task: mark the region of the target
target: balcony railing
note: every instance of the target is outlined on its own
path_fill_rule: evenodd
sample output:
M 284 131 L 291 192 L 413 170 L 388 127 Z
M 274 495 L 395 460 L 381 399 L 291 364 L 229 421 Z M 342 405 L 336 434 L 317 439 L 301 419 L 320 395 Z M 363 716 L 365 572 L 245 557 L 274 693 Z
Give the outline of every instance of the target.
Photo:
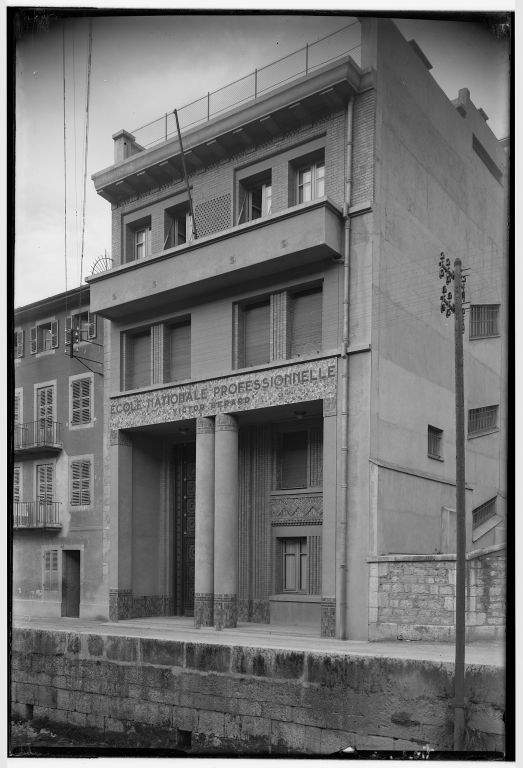
M 14 502 L 13 507 L 13 518 L 14 528 L 61 528 L 60 515 L 60 502 L 53 502 L 37 500 L 28 502 Z
M 14 447 L 15 451 L 28 451 L 38 449 L 61 449 L 61 423 L 57 422 L 45 421 L 39 420 L 39 421 L 21 424 L 16 424 L 14 428 Z
M 293 80 L 313 72 L 320 67 L 350 54 L 358 65 L 361 50 L 360 23 L 355 19 L 340 29 L 249 74 L 177 109 L 181 130 L 183 131 L 212 119 L 240 104 L 256 99 Z M 166 141 L 177 132 L 173 111 L 131 131 L 139 145 L 146 148 L 162 141 Z

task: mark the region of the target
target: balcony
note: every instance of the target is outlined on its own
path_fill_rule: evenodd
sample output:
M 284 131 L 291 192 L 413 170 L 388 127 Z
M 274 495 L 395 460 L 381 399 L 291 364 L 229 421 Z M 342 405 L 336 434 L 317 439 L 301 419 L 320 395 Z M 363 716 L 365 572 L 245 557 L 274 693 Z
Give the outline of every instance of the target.
M 60 521 L 60 502 L 50 502 L 38 500 L 27 502 L 14 502 L 13 507 L 13 525 L 15 529 L 53 529 L 57 530 L 61 529 L 62 525 Z
M 20 424 L 15 424 L 14 429 L 14 449 L 15 457 L 38 455 L 53 453 L 57 453 L 62 450 L 61 433 L 61 423 L 48 421 L 38 420 L 39 421 Z
M 147 258 L 126 263 L 88 279 L 91 287 L 91 311 L 113 320 L 131 313 L 146 312 L 192 300 L 219 286 L 223 288 L 245 285 L 246 281 L 255 280 L 287 271 L 339 257 L 342 252 L 343 225 L 341 211 L 325 197 L 314 201 L 297 205 L 280 212 L 218 232 Z

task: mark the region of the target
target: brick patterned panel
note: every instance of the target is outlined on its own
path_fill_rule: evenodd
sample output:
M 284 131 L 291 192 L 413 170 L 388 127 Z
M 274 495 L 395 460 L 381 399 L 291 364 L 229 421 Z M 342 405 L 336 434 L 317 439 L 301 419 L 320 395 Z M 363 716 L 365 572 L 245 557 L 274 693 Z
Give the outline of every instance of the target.
M 320 492 L 313 494 L 298 494 L 278 496 L 271 497 L 271 513 L 272 525 L 313 524 L 321 524 L 323 515 L 323 496 Z
M 231 195 L 227 194 L 216 198 L 208 200 L 196 205 L 195 214 L 198 236 L 201 237 L 225 230 L 231 226 Z

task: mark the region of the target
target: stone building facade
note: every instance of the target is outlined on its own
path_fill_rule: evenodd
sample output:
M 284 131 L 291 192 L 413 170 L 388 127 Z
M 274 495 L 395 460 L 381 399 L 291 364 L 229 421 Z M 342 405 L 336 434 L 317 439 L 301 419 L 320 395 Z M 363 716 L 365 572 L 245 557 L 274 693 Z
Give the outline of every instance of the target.
M 361 21 L 360 65 L 346 55 L 183 131 L 184 160 L 188 170 L 189 198 L 177 134 L 146 149 L 125 129 L 114 134 L 115 163 L 93 177 L 96 189 L 112 206 L 113 268 L 89 278 L 92 310 L 105 319 L 103 550 L 109 577 L 111 619 L 162 614 L 193 616 L 197 625 L 234 626 L 240 621 L 306 625 L 313 634 L 366 639 L 379 622 L 381 558 L 444 555 L 454 552 L 454 441 L 453 320 L 440 315 L 438 271 L 439 253 L 461 257 L 470 270 L 465 336 L 466 407 L 468 411 L 467 470 L 467 550 L 499 546 L 505 521 L 506 155 L 465 88 L 452 103 L 431 78 L 430 65 L 417 46 L 406 42 L 391 21 L 367 18 Z
M 107 576 L 103 571 L 102 503 L 103 379 L 103 320 L 90 313 L 89 288 L 85 286 L 17 309 L 14 318 L 14 422 L 12 431 L 13 485 L 12 525 L 12 579 L 14 616 L 81 616 L 85 618 L 106 617 L 108 597 Z M 70 344 L 73 333 L 73 355 Z

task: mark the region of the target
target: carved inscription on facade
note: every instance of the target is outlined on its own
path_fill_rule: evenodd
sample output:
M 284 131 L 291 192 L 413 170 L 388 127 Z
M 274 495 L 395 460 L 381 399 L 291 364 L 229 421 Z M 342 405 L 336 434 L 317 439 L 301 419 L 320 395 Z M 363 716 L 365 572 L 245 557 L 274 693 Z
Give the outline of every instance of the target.
M 323 498 L 322 494 L 301 494 L 277 496 L 272 496 L 270 504 L 272 525 L 313 524 L 321 524 L 323 515 Z
M 230 413 L 304 401 L 327 398 L 331 400 L 336 397 L 337 357 L 313 361 L 182 385 L 151 390 L 111 398 L 111 414 L 110 429 L 116 430 L 214 415 L 221 413 Z

